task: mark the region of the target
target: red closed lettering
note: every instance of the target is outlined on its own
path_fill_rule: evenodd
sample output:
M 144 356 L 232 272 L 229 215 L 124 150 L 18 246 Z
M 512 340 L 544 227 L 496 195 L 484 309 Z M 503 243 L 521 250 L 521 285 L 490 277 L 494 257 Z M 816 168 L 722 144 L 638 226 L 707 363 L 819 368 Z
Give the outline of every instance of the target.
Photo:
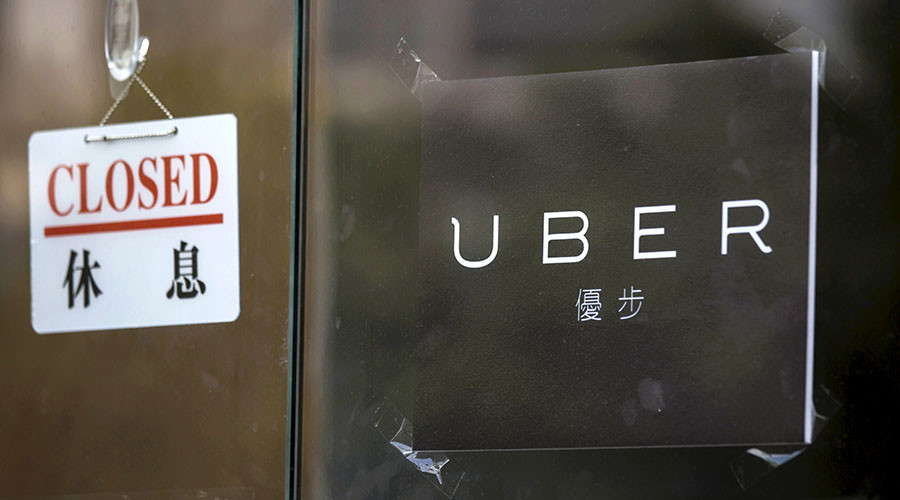
M 123 160 L 119 159 L 114 162 L 108 169 L 106 177 L 106 193 L 110 206 L 115 210 L 121 212 L 128 208 L 132 200 L 134 193 L 134 180 L 132 171 L 130 165 Z M 120 207 L 116 204 L 113 191 L 114 183 L 114 177 L 116 170 L 116 166 L 121 164 L 125 168 L 126 178 L 126 199 L 124 204 Z
M 80 188 L 80 208 L 78 213 L 95 213 L 100 211 L 102 202 L 102 195 L 96 205 L 93 209 L 88 208 L 88 204 L 87 197 L 88 199 L 87 186 L 87 169 L 90 164 L 84 163 L 78 164 Z
M 216 192 L 218 179 L 217 166 L 215 161 L 212 156 L 206 153 L 199 153 L 195 154 L 191 154 L 193 169 L 193 200 L 192 204 L 200 204 L 209 202 L 214 196 Z M 201 190 L 200 175 L 200 157 L 206 157 L 209 166 L 210 178 L 210 184 L 209 193 L 206 199 L 201 199 L 200 188 Z
M 145 157 L 140 161 L 138 170 L 139 180 L 142 186 L 147 189 L 152 196 L 152 202 L 148 204 L 144 204 L 143 197 L 139 195 L 138 206 L 142 209 L 151 209 L 156 203 L 158 199 L 158 190 L 156 184 L 153 179 L 144 172 L 144 166 L 148 163 L 152 165 L 154 174 L 157 172 L 156 158 Z
M 176 203 L 172 201 L 172 186 L 180 190 L 180 183 L 179 172 L 173 172 L 173 168 L 172 161 L 176 159 L 181 161 L 182 168 L 184 168 L 184 155 L 174 155 L 170 156 L 162 156 L 164 176 L 164 201 L 163 206 L 180 206 L 186 204 L 187 194 L 186 192 L 180 201 Z
M 48 204 L 52 212 L 61 217 L 69 216 L 77 205 L 77 214 L 92 214 L 101 212 L 106 205 L 116 212 L 127 212 L 137 197 L 136 210 L 151 210 L 157 207 L 174 207 L 206 204 L 212 201 L 217 194 L 219 177 L 217 161 L 210 153 L 193 153 L 155 157 L 142 157 L 135 170 L 127 160 L 120 158 L 112 162 L 105 171 L 105 182 L 103 192 L 91 195 L 88 182 L 96 168 L 91 169 L 89 163 L 59 164 L 50 171 L 47 187 Z M 66 173 L 72 182 L 58 182 Z M 94 185 L 98 186 L 98 179 L 94 179 Z M 94 172 L 95 177 L 102 172 Z
M 56 177 L 60 169 L 66 170 L 68 172 L 70 179 L 74 180 L 74 177 L 71 165 L 61 164 L 54 168 L 50 176 L 48 184 L 48 198 L 51 209 L 53 212 L 60 216 L 68 215 L 72 210 L 74 205 L 70 205 L 68 209 L 64 211 L 60 211 L 57 205 L 55 192 Z

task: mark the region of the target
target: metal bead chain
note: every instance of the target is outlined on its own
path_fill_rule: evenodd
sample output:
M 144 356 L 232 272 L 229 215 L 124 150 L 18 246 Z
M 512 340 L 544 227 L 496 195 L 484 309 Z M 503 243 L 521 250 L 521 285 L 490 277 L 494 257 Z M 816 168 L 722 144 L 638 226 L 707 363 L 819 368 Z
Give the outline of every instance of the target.
M 157 96 L 152 92 L 147 84 L 140 78 L 139 74 L 146 65 L 147 58 L 145 56 L 136 69 L 134 73 L 129 79 L 122 91 L 105 114 L 99 124 L 100 127 L 104 126 L 112 114 L 127 95 L 134 82 L 137 81 L 138 83 L 153 101 L 163 112 L 169 120 L 173 119 L 173 116 Z

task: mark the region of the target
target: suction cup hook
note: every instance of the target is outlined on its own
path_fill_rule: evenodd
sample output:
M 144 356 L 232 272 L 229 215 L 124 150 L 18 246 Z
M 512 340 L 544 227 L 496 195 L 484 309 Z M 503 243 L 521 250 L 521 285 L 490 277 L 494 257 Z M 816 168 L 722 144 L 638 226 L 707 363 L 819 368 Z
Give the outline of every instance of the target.
M 106 15 L 105 50 L 110 78 L 110 91 L 114 101 L 99 123 L 100 128 L 105 126 L 110 117 L 127 95 L 130 88 L 136 81 L 169 120 L 175 119 L 171 113 L 157 96 L 141 78 L 140 74 L 146 64 L 149 47 L 149 39 L 138 35 L 139 21 L 137 0 L 108 0 Z M 88 133 L 84 139 L 86 143 L 133 139 L 175 136 L 178 132 L 178 128 L 174 126 L 165 130 L 130 134 L 92 136 Z
M 105 52 L 110 78 L 110 92 L 114 99 L 120 96 L 127 82 L 135 72 L 149 50 L 149 40 L 139 35 L 139 9 L 137 0 L 108 0 L 106 14 L 105 45 Z

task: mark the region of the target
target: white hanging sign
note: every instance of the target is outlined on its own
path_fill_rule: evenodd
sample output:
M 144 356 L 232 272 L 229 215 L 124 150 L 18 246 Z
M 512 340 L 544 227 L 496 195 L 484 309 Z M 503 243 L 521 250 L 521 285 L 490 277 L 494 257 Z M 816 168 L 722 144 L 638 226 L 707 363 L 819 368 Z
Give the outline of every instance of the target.
M 29 141 L 29 168 L 32 325 L 37 333 L 50 333 L 234 321 L 240 312 L 237 147 L 237 120 L 232 114 L 36 132 Z

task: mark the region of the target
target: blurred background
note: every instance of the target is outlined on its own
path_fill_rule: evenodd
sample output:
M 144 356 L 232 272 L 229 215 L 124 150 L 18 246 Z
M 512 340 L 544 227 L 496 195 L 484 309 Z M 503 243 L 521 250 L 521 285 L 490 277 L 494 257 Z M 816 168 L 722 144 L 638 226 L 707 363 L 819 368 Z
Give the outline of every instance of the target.
M 141 76 L 177 118 L 233 112 L 238 120 L 241 316 L 232 323 L 39 336 L 31 329 L 27 181 L 27 142 L 34 131 L 97 125 L 112 102 L 104 53 L 104 23 L 107 0 L 0 0 L 0 307 L 0 498 L 108 492 L 129 494 L 131 498 L 174 498 L 172 491 L 209 492 L 209 498 L 279 498 L 284 497 L 288 443 L 290 300 L 294 133 L 295 7 L 292 1 L 140 1 L 140 32 L 151 40 L 148 64 Z M 111 118 L 111 123 L 160 119 L 164 115 L 137 85 Z M 146 491 L 162 492 L 150 497 L 139 496 Z
M 900 353 L 898 349 L 897 184 L 898 38 L 900 27 L 897 6 L 889 1 L 672 1 L 506 0 L 449 2 L 441 0 L 312 0 L 309 14 L 307 189 L 302 471 L 301 491 L 309 498 L 894 498 L 900 493 L 890 465 L 898 443 L 896 417 L 888 403 L 900 397 Z M 772 54 L 802 46 L 827 51 L 826 85 L 820 99 L 819 148 L 819 207 L 814 398 L 819 415 L 815 444 L 782 465 L 767 455 L 748 455 L 746 448 L 709 448 L 448 453 L 443 485 L 417 468 L 389 443 L 403 418 L 412 416 L 416 379 L 429 376 L 413 369 L 417 353 L 424 349 L 416 333 L 417 234 L 419 198 L 420 104 L 389 66 L 393 50 L 401 36 L 442 80 L 588 70 Z M 414 423 L 397 437 L 400 443 L 415 439 Z M 781 455 L 798 450 L 764 450 Z

